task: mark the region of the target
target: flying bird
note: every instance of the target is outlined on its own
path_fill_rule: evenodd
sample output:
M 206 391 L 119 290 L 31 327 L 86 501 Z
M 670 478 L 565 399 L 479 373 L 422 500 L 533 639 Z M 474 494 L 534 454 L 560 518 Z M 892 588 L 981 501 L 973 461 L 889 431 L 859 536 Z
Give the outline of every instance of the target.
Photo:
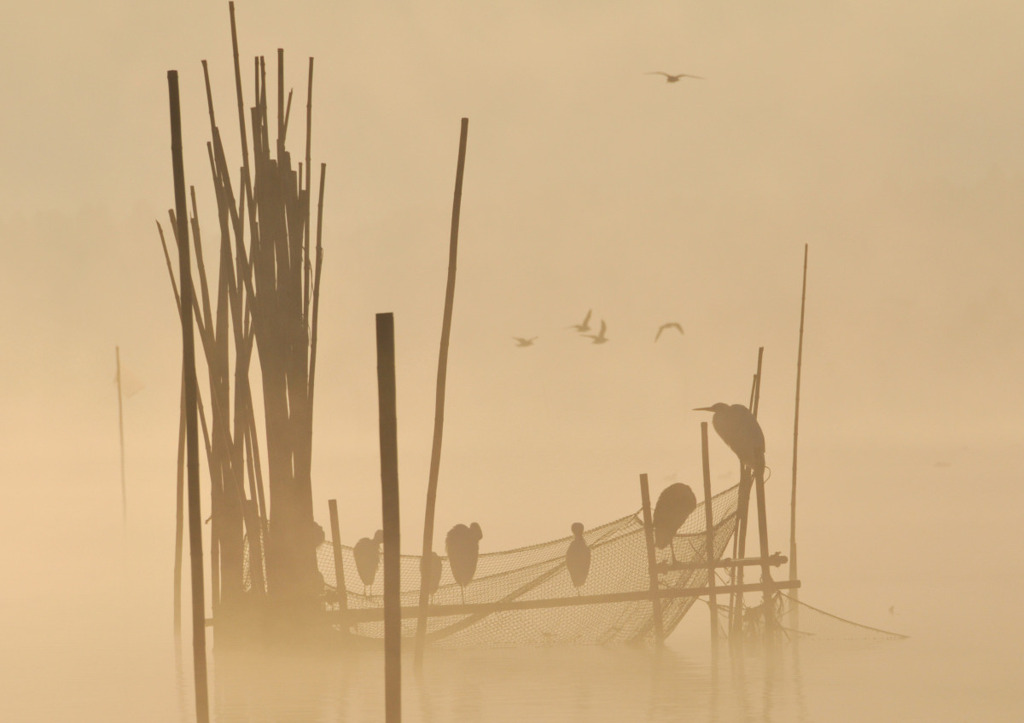
M 592 309 L 587 311 L 587 313 L 582 322 L 583 323 L 571 325 L 571 326 L 565 328 L 570 328 L 582 333 L 590 330 L 589 321 L 591 317 Z
M 762 475 L 765 467 L 765 441 L 763 433 L 755 417 L 744 405 L 736 404 L 717 403 L 709 407 L 698 408 L 694 411 L 710 411 L 714 413 L 712 423 L 716 432 L 737 456 L 743 465 L 751 468 L 755 476 Z
M 597 344 L 602 344 L 607 342 L 608 340 L 605 335 L 606 329 L 606 324 L 604 320 L 602 320 L 600 329 L 598 334 L 584 334 L 583 336 L 594 339 L 592 343 Z
M 462 589 L 462 601 L 465 602 L 465 586 L 471 582 L 475 573 L 479 554 L 479 542 L 482 537 L 482 531 L 480 525 L 475 522 L 469 526 L 458 524 L 452 527 L 446 537 L 446 551 L 449 559 L 449 563 L 453 576 Z
M 383 541 L 383 530 L 377 530 L 373 538 L 362 538 L 354 545 L 353 552 L 358 573 L 364 584 L 364 595 L 368 595 L 368 589 L 373 584 L 379 564 L 380 546 Z
M 665 488 L 659 496 L 654 509 L 652 524 L 654 532 L 655 547 L 662 549 L 667 546 L 670 548 L 673 562 L 676 563 L 673 540 L 676 533 L 695 508 L 697 504 L 695 496 L 691 489 L 683 483 L 675 483 Z
M 532 346 L 537 337 L 528 338 L 512 337 L 516 342 L 516 347 L 525 347 Z
M 591 560 L 591 551 L 583 537 L 584 527 L 581 523 L 577 522 L 572 524 L 571 528 L 574 538 L 569 544 L 566 554 L 566 566 L 572 583 L 579 593 L 579 589 L 585 582 L 589 572 Z
M 664 330 L 673 328 L 678 330 L 681 335 L 685 333 L 681 325 L 677 322 L 669 322 L 661 325 L 658 330 L 654 341 L 657 341 Z
M 652 71 L 645 74 L 657 74 L 665 76 L 666 82 L 671 83 L 679 82 L 679 80 L 683 78 L 704 79 L 703 77 L 684 73 L 674 75 L 661 71 Z

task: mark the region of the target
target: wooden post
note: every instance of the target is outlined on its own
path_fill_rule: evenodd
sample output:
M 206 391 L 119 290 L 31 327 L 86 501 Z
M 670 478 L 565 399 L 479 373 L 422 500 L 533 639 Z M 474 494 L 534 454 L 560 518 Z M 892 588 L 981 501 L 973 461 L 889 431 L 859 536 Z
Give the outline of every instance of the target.
M 376 329 L 382 500 L 384 541 L 383 560 L 384 571 L 385 719 L 388 723 L 398 723 L 401 719 L 401 673 L 400 662 L 401 640 L 400 561 L 400 528 L 398 474 L 394 336 L 393 313 L 376 314 Z
M 417 666 L 421 665 L 426 641 L 427 621 L 427 611 L 429 596 L 425 582 L 428 571 L 426 567 L 431 559 L 437 489 L 443 431 L 446 375 L 456 274 L 459 223 L 465 159 L 468 131 L 468 119 L 462 117 L 451 223 L 447 282 L 437 376 L 433 440 L 426 501 L 420 576 L 419 614 L 415 647 L 415 661 Z
M 332 541 L 336 579 L 336 586 L 340 613 L 342 621 L 341 625 L 343 634 L 347 632 L 346 620 L 347 606 L 347 586 L 345 582 L 339 527 L 337 504 L 336 498 L 328 501 L 329 506 Z
M 183 164 L 178 83 L 177 71 L 171 70 L 168 74 L 172 147 L 172 159 L 178 238 L 181 293 L 181 313 L 185 391 L 188 502 L 192 597 L 192 617 L 196 712 L 198 723 L 209 723 L 206 653 L 204 588 L 202 552 L 202 524 L 200 511 L 197 407 L 197 386 L 195 368 L 192 302 L 193 296 Z
M 115 346 L 116 366 L 116 378 L 118 397 L 119 430 L 120 452 L 120 461 L 122 504 L 122 519 L 123 527 L 126 531 L 127 520 L 126 515 L 126 486 L 125 463 L 124 431 L 123 424 L 123 397 L 119 346 Z
M 789 580 L 793 581 L 798 580 L 796 529 L 797 457 L 802 359 L 802 348 L 804 329 L 808 253 L 808 245 L 805 243 L 799 333 L 796 384 L 793 440 L 792 484 L 791 499 Z M 799 614 L 799 605 L 793 607 L 793 626 L 798 628 Z M 799 602 L 799 593 L 794 590 L 794 601 Z
M 701 429 L 703 481 L 705 499 L 706 551 L 705 557 L 708 564 L 707 570 L 708 578 L 707 584 L 709 589 L 710 628 L 712 649 L 713 654 L 717 651 L 718 643 L 718 621 L 717 598 L 715 591 L 715 585 L 714 532 L 714 517 L 711 505 L 712 501 L 709 461 L 708 428 L 707 422 L 701 422 Z
M 644 523 L 645 538 L 647 551 L 653 618 L 655 641 L 658 646 L 662 645 L 664 640 L 663 623 L 661 611 L 661 601 L 658 595 L 659 587 L 657 572 L 650 497 L 647 473 L 640 474 L 640 483 Z

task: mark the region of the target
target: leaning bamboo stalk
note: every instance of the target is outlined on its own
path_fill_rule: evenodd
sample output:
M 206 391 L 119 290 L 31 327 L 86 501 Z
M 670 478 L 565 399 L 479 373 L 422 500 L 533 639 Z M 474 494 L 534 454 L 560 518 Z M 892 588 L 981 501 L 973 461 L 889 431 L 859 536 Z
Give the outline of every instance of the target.
M 429 597 L 425 582 L 427 571 L 426 566 L 431 558 L 436 500 L 443 432 L 444 410 L 448 352 L 455 287 L 459 224 L 465 159 L 468 131 L 468 118 L 462 118 L 452 213 L 446 291 L 438 365 L 433 438 L 425 512 L 420 583 L 419 607 L 422 613 L 418 620 L 415 650 L 416 665 L 421 665 L 426 641 L 427 621 L 426 613 Z
M 180 637 L 181 625 L 181 585 L 183 533 L 186 435 L 186 416 L 184 374 L 183 370 L 181 387 L 179 432 L 177 454 L 175 538 L 173 593 L 174 597 L 173 608 L 173 617 L 176 640 Z
M 338 599 L 339 611 L 341 615 L 341 628 L 343 635 L 348 632 L 345 615 L 348 609 L 347 600 L 347 586 L 345 581 L 344 566 L 342 556 L 342 546 L 340 540 L 340 530 L 336 498 L 328 501 L 335 572 L 335 585 Z
M 708 429 L 707 422 L 701 422 L 701 429 L 702 469 L 705 505 L 705 524 L 706 528 L 705 551 L 705 556 L 707 564 L 707 583 L 709 590 L 710 634 L 713 653 L 718 649 L 718 621 L 717 598 L 715 588 L 715 581 L 714 527 L 709 460 Z
M 654 536 L 648 480 L 647 473 L 640 474 L 640 484 L 646 548 L 647 552 L 650 594 L 653 617 L 653 626 L 656 644 L 660 646 L 664 640 L 663 622 L 661 611 L 661 599 L 658 595 L 659 589 L 657 567 L 654 544 Z
M 797 470 L 797 458 L 802 361 L 802 351 L 804 332 L 808 253 L 808 245 L 805 243 L 804 254 L 798 349 L 795 400 L 793 442 L 792 482 L 791 501 L 789 580 L 798 580 L 796 528 Z M 799 610 L 799 605 L 793 605 L 794 620 L 798 622 Z M 799 603 L 799 595 L 796 591 L 793 596 L 795 601 Z

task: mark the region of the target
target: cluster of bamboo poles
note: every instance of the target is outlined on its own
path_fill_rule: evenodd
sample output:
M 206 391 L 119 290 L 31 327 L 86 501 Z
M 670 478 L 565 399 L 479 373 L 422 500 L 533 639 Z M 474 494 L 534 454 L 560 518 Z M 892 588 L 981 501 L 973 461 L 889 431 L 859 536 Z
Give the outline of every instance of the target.
M 320 538 L 313 519 L 310 473 L 319 291 L 322 262 L 322 223 L 325 165 L 320 166 L 315 246 L 311 242 L 311 143 L 313 58 L 309 58 L 304 161 L 294 164 L 286 145 L 293 92 L 285 94 L 283 50 L 277 50 L 276 120 L 271 118 L 266 60 L 258 56 L 254 63 L 254 101 L 246 117 L 233 2 L 229 6 L 242 163 L 234 185 L 215 114 L 207 64 L 202 61 L 211 132 L 207 148 L 217 207 L 219 234 L 215 282 L 207 273 L 194 186 L 190 188 L 191 216 L 185 233 L 178 232 L 181 210 L 168 212 L 176 244 L 187 243 L 190 229 L 196 257 L 192 275 L 197 281 L 190 309 L 184 309 L 162 226 L 157 224 L 179 313 L 193 315 L 208 372 L 208 393 L 199 396 L 198 407 L 211 485 L 211 546 L 209 555 L 213 617 L 243 609 L 244 534 L 249 540 L 251 591 L 293 611 L 298 606 L 314 611 L 319 590 L 314 549 Z M 175 625 L 180 627 L 180 596 L 185 430 L 184 402 L 179 435 L 175 589 Z M 254 346 L 258 354 L 265 434 L 261 445 L 251 372 Z M 266 475 L 261 464 L 261 446 L 265 447 Z

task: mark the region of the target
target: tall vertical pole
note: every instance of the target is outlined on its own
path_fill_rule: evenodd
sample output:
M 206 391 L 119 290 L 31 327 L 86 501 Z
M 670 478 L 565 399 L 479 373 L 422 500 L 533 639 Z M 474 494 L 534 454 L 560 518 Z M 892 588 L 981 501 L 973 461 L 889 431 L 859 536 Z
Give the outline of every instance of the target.
M 197 407 L 197 384 L 196 380 L 193 323 L 193 296 L 188 235 L 188 226 L 183 165 L 178 80 L 177 71 L 171 70 L 168 74 L 170 106 L 175 205 L 179 254 L 184 378 L 185 388 L 188 508 L 191 569 L 193 646 L 197 722 L 209 723 L 209 712 L 206 655 L 204 591 L 202 549 L 202 524 L 200 510 Z
M 706 539 L 705 543 L 709 594 L 710 624 L 711 643 L 713 655 L 717 653 L 718 643 L 718 619 L 717 598 L 715 590 L 715 565 L 714 542 L 715 537 L 709 462 L 708 427 L 707 422 L 701 422 L 702 463 L 705 511 Z
M 401 671 L 400 662 L 401 640 L 400 573 L 400 531 L 397 442 L 394 330 L 393 313 L 376 314 L 376 329 L 380 449 L 384 544 L 383 557 L 384 579 L 385 710 L 386 723 L 399 723 L 401 719 Z
M 425 512 L 420 578 L 419 611 L 415 648 L 415 661 L 417 666 L 421 666 L 426 639 L 429 596 L 426 580 L 429 573 L 428 566 L 431 559 L 436 499 L 443 429 L 446 375 L 456 274 L 459 223 L 465 159 L 468 131 L 468 119 L 462 117 L 451 223 L 447 282 L 438 367 L 435 406 L 434 431 Z
M 116 366 L 116 378 L 118 397 L 119 430 L 120 452 L 120 465 L 121 481 L 122 503 L 122 516 L 123 528 L 126 530 L 127 519 L 126 514 L 126 485 L 125 462 L 124 430 L 123 419 L 123 397 L 121 369 L 119 351 L 119 346 L 115 346 Z
M 792 481 L 791 502 L 790 538 L 789 575 L 790 580 L 798 580 L 796 529 L 797 469 L 797 458 L 800 400 L 802 360 L 802 349 L 804 330 L 808 253 L 808 245 L 805 244 L 804 252 L 803 273 L 799 333 L 795 401 L 793 443 Z M 794 605 L 794 623 L 799 620 L 799 607 Z M 795 600 L 799 602 L 799 589 L 793 589 L 792 594 Z
M 662 646 L 664 639 L 663 623 L 661 611 L 661 601 L 658 595 L 659 590 L 654 543 L 652 514 L 648 481 L 648 477 L 645 473 L 640 475 L 640 484 L 643 514 L 645 538 L 647 553 L 652 606 L 655 641 L 658 646 Z

